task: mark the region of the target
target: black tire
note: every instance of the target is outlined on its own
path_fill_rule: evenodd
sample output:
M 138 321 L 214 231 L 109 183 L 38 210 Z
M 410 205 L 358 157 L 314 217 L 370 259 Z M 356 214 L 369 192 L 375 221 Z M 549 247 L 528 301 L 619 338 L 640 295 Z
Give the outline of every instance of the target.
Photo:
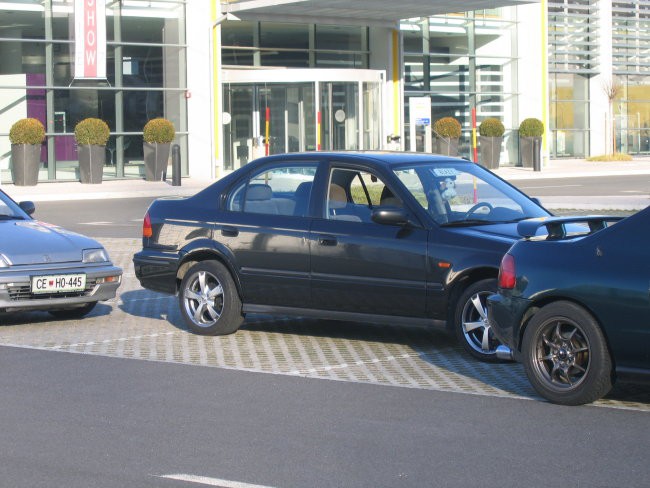
M 49 313 L 56 318 L 62 320 L 67 320 L 78 319 L 82 318 L 92 311 L 98 302 L 90 302 L 78 307 L 55 310 L 50 310 Z
M 178 298 L 181 314 L 188 327 L 192 332 L 202 335 L 225 335 L 235 332 L 243 321 L 241 301 L 236 286 L 228 269 L 218 261 L 204 261 L 196 264 L 189 269 L 181 282 Z
M 496 355 L 496 347 L 501 344 L 495 337 L 487 320 L 486 298 L 497 291 L 496 279 L 483 279 L 469 286 L 460 296 L 455 306 L 454 323 L 454 329 L 459 342 L 468 353 L 479 360 L 487 362 L 500 362 Z
M 545 306 L 535 314 L 525 330 L 522 345 L 522 360 L 527 375 L 532 385 L 539 394 L 551 402 L 564 405 L 578 405 L 590 403 L 607 394 L 613 386 L 612 362 L 605 338 L 597 322 L 591 314 L 583 308 L 571 302 L 559 301 Z

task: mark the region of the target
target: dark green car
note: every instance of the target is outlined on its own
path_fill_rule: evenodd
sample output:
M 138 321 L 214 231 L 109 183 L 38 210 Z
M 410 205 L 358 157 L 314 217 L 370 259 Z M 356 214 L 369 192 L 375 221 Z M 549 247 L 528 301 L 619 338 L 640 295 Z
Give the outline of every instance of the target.
M 589 403 L 607 394 L 617 379 L 646 380 L 650 377 L 650 213 L 649 207 L 625 219 L 610 217 L 557 217 L 524 221 L 519 224 L 518 230 L 524 239 L 515 243 L 502 260 L 499 279 L 499 293 L 488 298 L 488 318 L 493 331 L 502 344 L 498 352 L 500 357 L 511 357 L 523 363 L 528 377 L 536 391 L 551 402 L 568 405 Z M 548 235 L 536 237 L 542 227 L 546 228 Z

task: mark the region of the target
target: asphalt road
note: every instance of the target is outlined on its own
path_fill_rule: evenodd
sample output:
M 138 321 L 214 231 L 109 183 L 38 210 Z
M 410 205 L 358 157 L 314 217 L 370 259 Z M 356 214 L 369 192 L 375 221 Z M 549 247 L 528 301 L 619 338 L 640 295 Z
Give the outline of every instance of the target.
M 0 423 L 0 485 L 10 487 L 180 487 L 201 485 L 177 480 L 202 479 L 203 486 L 246 487 L 235 482 L 272 487 L 486 487 L 548 486 L 555 483 L 577 487 L 642 487 L 648 484 L 648 413 L 596 407 L 560 407 L 541 402 L 243 372 L 231 370 L 3 347 L 0 351 Z
M 650 176 L 644 175 L 632 175 L 630 176 L 586 177 L 553 178 L 545 179 L 524 179 L 512 181 L 513 184 L 525 193 L 533 197 L 543 198 L 553 196 L 619 196 L 650 195 Z

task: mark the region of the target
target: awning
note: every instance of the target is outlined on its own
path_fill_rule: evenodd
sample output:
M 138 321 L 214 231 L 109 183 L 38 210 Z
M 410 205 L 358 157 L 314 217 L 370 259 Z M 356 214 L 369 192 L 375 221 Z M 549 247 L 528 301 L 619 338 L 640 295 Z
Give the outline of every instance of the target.
M 393 25 L 403 19 L 414 18 L 494 8 L 532 3 L 539 3 L 539 0 L 229 0 L 221 0 L 222 13 L 231 13 L 243 20 L 250 20 L 331 24 L 342 24 Z

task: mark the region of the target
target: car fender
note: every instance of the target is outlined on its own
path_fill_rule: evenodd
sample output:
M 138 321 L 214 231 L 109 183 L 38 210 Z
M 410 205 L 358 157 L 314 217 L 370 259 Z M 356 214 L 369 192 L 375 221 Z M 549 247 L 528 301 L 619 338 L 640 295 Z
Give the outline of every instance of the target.
M 190 242 L 179 251 L 180 259 L 178 268 L 179 280 L 187 269 L 189 263 L 215 259 L 223 263 L 229 270 L 237 287 L 239 293 L 242 294 L 242 289 L 235 257 L 230 248 L 219 242 L 208 239 L 200 239 Z

